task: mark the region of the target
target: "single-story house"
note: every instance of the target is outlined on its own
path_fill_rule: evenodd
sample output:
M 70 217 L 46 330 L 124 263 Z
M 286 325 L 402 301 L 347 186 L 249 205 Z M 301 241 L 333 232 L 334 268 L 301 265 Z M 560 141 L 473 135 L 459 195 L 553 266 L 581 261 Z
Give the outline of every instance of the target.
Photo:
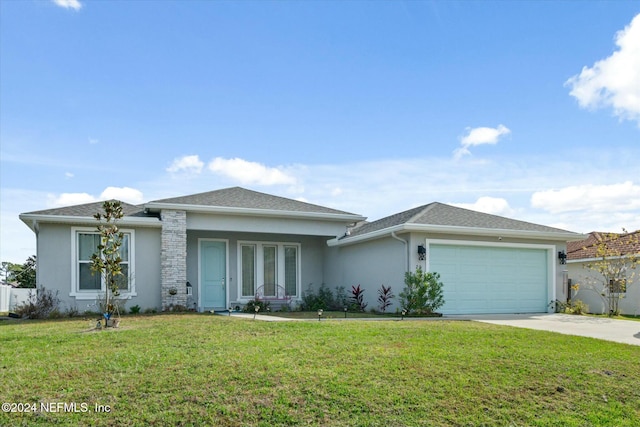
M 294 305 L 308 288 L 362 285 L 370 308 L 376 306 L 377 291 L 381 284 L 391 286 L 396 296 L 403 290 L 404 273 L 418 267 L 440 273 L 444 286 L 445 305 L 441 311 L 446 314 L 546 312 L 551 300 L 567 298 L 567 274 L 561 268 L 558 254 L 567 251 L 567 241 L 584 238 L 581 234 L 437 203 L 428 204 L 369 223 L 360 215 L 241 188 L 235 187 L 209 192 L 154 201 L 138 206 L 122 203 L 125 215 L 118 224 L 125 235 L 121 251 L 127 279 L 120 296 L 129 300 L 127 305 L 166 310 L 177 305 L 200 311 L 225 309 L 248 303 L 256 295 L 290 299 Z M 95 301 L 105 289 L 100 277 L 90 274 L 89 261 L 98 244 L 95 213 L 101 210 L 102 202 L 24 213 L 19 216 L 37 235 L 37 284 L 58 291 L 63 302 L 82 310 Z
M 567 268 L 572 285 L 577 286 L 577 290 L 572 290 L 572 298 L 583 302 L 588 305 L 588 311 L 592 313 L 603 314 L 608 312 L 608 306 L 607 299 L 611 290 L 605 283 L 604 277 L 598 272 L 588 268 L 589 264 L 602 260 L 602 254 L 598 254 L 598 246 L 604 244 L 614 263 L 623 257 L 628 261 L 633 257 L 640 258 L 640 230 L 626 234 L 595 232 L 589 233 L 587 238 L 581 240 L 568 242 L 567 257 Z M 640 315 L 640 265 L 635 268 L 630 268 L 625 273 L 627 280 L 624 286 L 612 289 L 624 291 L 620 293 L 619 307 L 621 314 Z M 631 262 L 625 262 L 630 267 Z

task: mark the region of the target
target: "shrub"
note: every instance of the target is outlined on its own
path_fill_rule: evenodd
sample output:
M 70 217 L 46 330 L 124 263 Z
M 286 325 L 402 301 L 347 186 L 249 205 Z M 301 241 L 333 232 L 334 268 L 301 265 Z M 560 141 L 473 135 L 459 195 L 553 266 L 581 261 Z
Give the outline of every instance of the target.
M 130 314 L 139 314 L 141 309 L 139 305 L 135 305 L 131 307 L 130 306 L 129 312 L 130 310 Z
M 550 302 L 550 306 L 555 308 L 555 312 L 560 313 L 573 314 L 577 315 L 586 314 L 589 308 L 587 304 L 580 300 L 569 300 L 565 302 L 558 300 Z
M 387 308 L 392 304 L 391 300 L 396 297 L 391 290 L 391 286 L 386 287 L 382 284 L 381 287 L 378 291 L 378 296 L 377 300 L 379 304 L 379 308 L 381 312 L 385 313 Z
M 327 310 L 336 309 L 336 302 L 333 293 L 330 288 L 323 284 L 319 287 L 317 294 L 313 292 L 311 283 L 306 292 L 303 293 L 301 309 L 303 311 L 316 311 L 320 309 Z
M 352 307 L 357 310 L 363 312 L 365 311 L 368 304 L 364 300 L 364 290 L 361 285 L 357 285 L 357 287 L 352 285 L 351 293 L 352 295 L 350 298 Z
M 54 316 L 59 315 L 59 308 L 60 300 L 58 296 L 59 291 L 45 290 L 47 289 L 43 286 L 36 289 L 36 295 L 33 295 L 32 291 L 29 292 L 29 300 L 15 307 L 15 313 L 23 318 L 36 319 L 41 319 L 49 317 L 53 313 Z
M 80 315 L 80 313 L 77 307 L 78 306 L 74 304 L 72 305 L 71 305 L 66 309 L 64 314 L 68 317 L 72 318 Z
M 254 299 L 256 300 L 250 300 L 245 306 L 244 305 L 243 312 L 248 313 L 255 313 L 256 306 L 257 307 L 259 307 L 259 312 L 265 312 L 269 310 L 270 308 L 270 303 L 267 301 L 262 301 L 258 299 Z
M 419 266 L 415 273 L 405 272 L 405 288 L 400 294 L 400 302 L 403 309 L 410 313 L 427 314 L 433 313 L 444 304 L 443 291 L 442 292 L 443 284 L 440 280 L 440 274 L 433 272 L 424 272 Z
M 344 286 L 339 286 L 335 288 L 335 307 L 337 310 L 341 310 L 348 306 L 348 297 Z

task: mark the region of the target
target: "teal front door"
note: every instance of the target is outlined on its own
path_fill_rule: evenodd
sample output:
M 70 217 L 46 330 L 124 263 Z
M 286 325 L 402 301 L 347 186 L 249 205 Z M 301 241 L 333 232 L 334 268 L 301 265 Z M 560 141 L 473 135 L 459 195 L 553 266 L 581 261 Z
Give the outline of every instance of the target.
M 226 308 L 226 242 L 222 241 L 216 241 L 202 240 L 200 243 L 200 305 L 201 310 L 222 309 Z

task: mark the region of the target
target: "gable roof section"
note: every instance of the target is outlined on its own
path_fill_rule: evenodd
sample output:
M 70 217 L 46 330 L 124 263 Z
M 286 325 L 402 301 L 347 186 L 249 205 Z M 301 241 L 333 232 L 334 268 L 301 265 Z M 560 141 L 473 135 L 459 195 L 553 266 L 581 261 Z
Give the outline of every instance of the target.
M 35 211 L 23 214 L 24 215 L 42 215 L 65 216 L 87 217 L 91 217 L 98 212 L 101 212 L 104 201 L 90 203 L 50 209 Z M 140 206 L 132 205 L 124 202 L 120 202 L 125 216 L 144 216 L 144 208 Z
M 300 217 L 333 218 L 342 220 L 357 221 L 364 219 L 362 216 L 347 212 L 291 199 L 250 190 L 239 187 L 234 187 L 219 190 L 178 197 L 158 200 L 147 203 L 145 207 L 152 211 L 158 211 L 162 209 L 178 209 L 196 212 L 225 213 L 235 214 Z
M 580 239 L 583 235 L 556 228 L 484 213 L 436 202 L 421 206 L 368 223 L 357 226 L 347 235 L 338 240 L 332 241 L 332 245 L 347 244 L 391 234 L 392 232 L 415 231 L 473 235 L 495 235 L 560 240 Z
M 98 212 L 102 212 L 103 201 L 84 204 L 36 211 L 20 214 L 20 219 L 35 232 L 37 222 L 80 224 L 88 223 L 93 225 L 97 222 L 93 216 Z M 159 219 L 156 215 L 146 213 L 144 207 L 129 204 L 124 202 L 120 202 L 123 208 L 124 216 L 120 222 L 122 225 L 160 226 Z
M 640 254 L 640 230 L 626 234 L 616 233 L 594 232 L 589 233 L 587 238 L 583 240 L 568 242 L 567 247 L 567 260 L 570 261 L 593 259 L 597 257 L 597 248 L 600 243 L 604 241 L 607 246 L 614 252 L 618 252 L 622 255 L 635 254 Z M 619 237 L 616 239 L 607 238 L 612 234 Z

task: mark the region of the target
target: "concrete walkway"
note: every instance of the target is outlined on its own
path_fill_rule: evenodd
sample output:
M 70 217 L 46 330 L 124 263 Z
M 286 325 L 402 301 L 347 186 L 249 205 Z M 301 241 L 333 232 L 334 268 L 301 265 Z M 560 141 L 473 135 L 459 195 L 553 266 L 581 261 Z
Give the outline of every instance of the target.
M 543 314 L 503 315 L 498 314 L 490 315 L 449 316 L 445 318 L 452 319 L 469 320 L 487 323 L 555 332 L 563 334 L 589 337 L 622 343 L 640 346 L 640 322 L 629 320 L 610 319 L 605 317 L 597 317 L 562 314 Z
M 263 315 L 257 314 L 255 316 L 255 320 L 270 322 L 293 321 L 297 319 L 286 318 L 269 315 Z M 254 314 L 238 312 L 233 312 L 230 316 L 234 318 L 249 319 L 254 320 Z M 219 313 L 217 315 L 226 316 L 229 314 Z

